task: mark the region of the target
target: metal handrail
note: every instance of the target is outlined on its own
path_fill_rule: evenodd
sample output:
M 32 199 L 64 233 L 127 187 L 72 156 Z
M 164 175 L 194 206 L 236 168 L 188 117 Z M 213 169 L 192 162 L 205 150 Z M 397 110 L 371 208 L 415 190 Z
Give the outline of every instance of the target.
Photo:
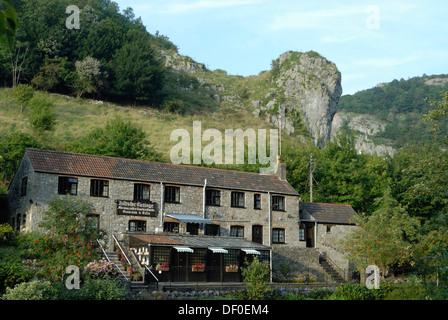
M 111 262 L 107 254 L 103 248 L 103 247 L 99 241 L 100 240 L 96 239 L 102 251 L 108 262 L 113 264 L 116 269 L 120 272 L 127 282 L 128 281 L 130 280 L 128 278 L 122 271 L 115 263 Z
M 122 248 L 117 239 L 115 236 L 116 235 L 112 235 L 113 238 L 115 242 L 118 246 L 121 251 L 129 264 L 130 265 L 132 265 L 125 252 Z
M 147 265 L 145 265 L 145 267 L 151 274 L 156 280 L 158 282 L 159 282 L 158 278 L 157 278 Z

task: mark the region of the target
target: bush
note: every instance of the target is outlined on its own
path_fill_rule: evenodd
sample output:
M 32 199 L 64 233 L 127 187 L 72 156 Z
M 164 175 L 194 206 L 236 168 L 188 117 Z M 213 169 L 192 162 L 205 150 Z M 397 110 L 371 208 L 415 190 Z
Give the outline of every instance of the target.
M 33 280 L 33 281 L 20 283 L 13 288 L 7 288 L 6 294 L 2 296 L 2 300 L 47 300 L 51 299 L 54 294 L 54 288 L 52 288 L 50 281 Z
M 96 260 L 89 263 L 87 265 L 84 270 L 84 274 L 92 278 L 97 278 L 95 279 L 101 278 L 114 277 L 118 276 L 119 272 L 118 271 L 115 267 L 114 264 L 109 262 L 104 259 L 100 259 L 102 260 Z
M 30 108 L 29 113 L 29 120 L 32 128 L 38 131 L 52 130 L 55 122 L 54 115 L 53 104 L 49 101 L 44 96 L 36 95 L 30 100 L 29 104 Z
M 406 283 L 395 284 L 391 290 L 384 296 L 384 300 L 420 300 L 424 299 L 429 295 L 425 288 L 422 282 L 416 278 L 410 277 Z
M 113 278 L 95 279 L 88 278 L 81 284 L 80 289 L 74 289 L 70 290 L 65 287 L 65 283 L 59 282 L 54 284 L 55 288 L 55 293 L 53 299 L 58 300 L 126 300 L 127 291 L 126 288 L 122 286 L 118 280 Z
M 323 288 L 318 288 L 310 291 L 307 296 L 309 299 L 318 300 L 324 300 L 330 297 L 333 293 L 333 291 L 329 289 Z
M 247 295 L 247 299 L 252 300 L 264 300 L 270 291 L 270 289 L 266 282 L 269 280 L 269 266 L 267 261 L 260 261 L 255 257 L 251 263 L 246 262 L 247 268 L 242 269 L 242 274 L 244 278 L 244 282 L 246 283 Z
M 334 293 L 331 297 L 335 300 L 375 300 L 375 295 L 373 291 L 374 289 L 369 290 L 366 286 L 358 284 L 346 283 L 339 285 L 336 289 Z

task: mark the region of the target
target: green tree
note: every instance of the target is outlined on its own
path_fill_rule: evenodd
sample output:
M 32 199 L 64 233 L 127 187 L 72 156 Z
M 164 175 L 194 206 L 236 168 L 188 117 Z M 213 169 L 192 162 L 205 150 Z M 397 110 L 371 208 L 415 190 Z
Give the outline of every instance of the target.
M 252 300 L 262 300 L 266 298 L 268 293 L 270 292 L 270 288 L 267 283 L 269 280 L 269 276 L 270 272 L 269 268 L 268 261 L 260 261 L 255 257 L 252 262 L 244 261 L 247 267 L 242 269 L 242 274 L 246 285 L 247 293 L 247 299 Z
M 379 267 L 383 278 L 387 276 L 389 268 L 393 265 L 414 264 L 414 246 L 415 242 L 418 238 L 418 232 L 420 225 L 418 219 L 410 217 L 405 210 L 396 200 L 391 197 L 389 188 L 387 188 L 383 196 L 375 201 L 379 208 L 370 216 L 361 218 L 357 225 L 359 228 L 352 232 L 344 242 L 345 251 L 350 254 L 349 259 L 357 266 L 360 271 L 365 269 L 369 265 L 375 265 Z
M 21 108 L 20 114 L 21 113 L 23 113 L 23 109 L 29 102 L 33 97 L 34 93 L 34 89 L 30 85 L 22 84 L 18 84 L 16 88 L 15 87 L 13 93 L 15 98 L 19 104 Z
M 89 56 L 87 56 L 84 60 L 75 62 L 76 71 L 75 90 L 78 97 L 82 96 L 84 92 L 91 93 L 97 93 L 104 85 L 104 80 L 107 74 L 101 70 L 101 65 L 100 61 Z
M 41 267 L 37 269 L 37 275 L 45 279 L 60 281 L 65 274 L 66 267 L 70 265 L 79 266 L 81 270 L 88 263 L 100 257 L 97 248 L 97 240 L 104 239 L 105 233 L 103 230 L 98 228 L 95 219 L 90 215 L 94 210 L 93 206 L 87 201 L 77 198 L 68 197 L 56 198 L 49 202 L 49 208 L 44 214 L 44 218 L 39 226 L 44 229 L 44 233 L 36 233 L 30 249 L 30 254 L 38 259 Z
M 49 99 L 42 95 L 35 95 L 29 102 L 29 120 L 32 128 L 37 131 L 40 132 L 47 130 L 52 130 L 54 126 L 55 120 L 54 110 L 52 101 L 47 100 Z
M 117 94 L 129 100 L 133 100 L 145 102 L 153 102 L 157 101 L 159 92 L 163 85 L 163 68 L 160 62 L 157 58 L 153 49 L 150 44 L 150 40 L 149 35 L 137 30 L 130 30 L 127 34 L 126 41 L 122 47 L 116 51 L 112 62 L 115 78 L 115 86 Z
M 72 144 L 70 149 L 75 152 L 126 158 L 132 159 L 151 160 L 161 160 L 160 155 L 154 151 L 151 145 L 146 139 L 146 132 L 138 125 L 118 117 L 107 122 L 104 127 L 95 129 L 85 137 Z
M 6 132 L 1 132 L 0 137 L 0 181 L 9 181 L 13 176 L 17 168 L 26 148 L 42 148 L 42 145 L 30 134 L 19 131 L 16 129 Z
M 424 119 L 432 123 L 432 128 L 436 133 L 440 133 L 443 125 L 447 126 L 446 125 L 446 120 L 448 113 L 448 91 L 442 92 L 440 96 L 441 98 L 440 100 L 430 99 L 429 100 L 430 105 L 432 108 L 428 113 L 424 115 Z M 441 137 L 444 143 L 448 143 L 448 136 L 445 135 Z
M 12 49 L 15 38 L 16 32 L 19 22 L 18 15 L 14 7 L 10 3 L 12 2 L 9 0 L 1 0 L 0 3 L 0 44 L 5 44 L 11 51 Z

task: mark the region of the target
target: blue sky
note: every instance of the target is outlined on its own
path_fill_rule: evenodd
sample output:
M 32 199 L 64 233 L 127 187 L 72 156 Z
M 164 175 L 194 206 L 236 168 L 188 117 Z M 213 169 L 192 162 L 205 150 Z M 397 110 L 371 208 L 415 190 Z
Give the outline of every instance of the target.
M 210 70 L 223 69 L 230 74 L 246 76 L 259 74 L 262 70 L 269 70 L 271 62 L 284 52 L 291 50 L 302 52 L 313 50 L 335 63 L 342 74 L 343 94 L 352 94 L 358 91 L 374 87 L 379 83 L 422 75 L 448 74 L 448 5 L 446 1 L 427 0 L 423 1 L 409 0 L 330 1 L 324 0 L 304 1 L 292 0 L 115 0 L 123 11 L 127 7 L 133 8 L 136 17 L 141 17 L 148 31 L 153 34 L 158 31 L 178 46 L 180 54 L 189 56 L 198 62 L 204 63 Z

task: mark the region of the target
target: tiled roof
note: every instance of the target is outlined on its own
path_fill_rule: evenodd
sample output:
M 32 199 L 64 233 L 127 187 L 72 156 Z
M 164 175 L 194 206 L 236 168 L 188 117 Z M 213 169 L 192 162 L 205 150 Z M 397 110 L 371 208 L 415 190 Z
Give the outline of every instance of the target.
M 321 223 L 349 224 L 355 224 L 354 218 L 358 215 L 355 210 L 349 205 L 343 204 L 321 203 L 310 203 L 300 202 L 299 206 L 300 214 L 301 219 L 305 219 L 314 220 Z
M 183 245 L 184 243 L 163 235 L 152 235 L 148 234 L 146 235 L 132 235 L 132 237 L 134 237 L 145 242 L 150 244 L 171 245 Z
M 116 179 L 152 182 L 160 182 L 185 185 L 203 186 L 207 178 L 207 186 L 231 189 L 252 190 L 294 195 L 299 195 L 296 191 L 287 181 L 281 180 L 275 175 L 264 175 L 256 173 L 210 168 L 188 165 L 179 165 L 167 163 L 136 160 L 102 156 L 34 149 L 29 148 L 25 151 L 29 158 L 35 171 L 48 173 Z
M 167 245 L 182 245 L 194 248 L 200 248 L 219 247 L 229 249 L 244 249 L 265 250 L 269 250 L 269 247 L 244 239 L 246 238 L 234 237 L 210 236 L 193 236 L 173 234 L 169 234 L 165 235 L 133 235 L 131 236 L 150 244 Z

